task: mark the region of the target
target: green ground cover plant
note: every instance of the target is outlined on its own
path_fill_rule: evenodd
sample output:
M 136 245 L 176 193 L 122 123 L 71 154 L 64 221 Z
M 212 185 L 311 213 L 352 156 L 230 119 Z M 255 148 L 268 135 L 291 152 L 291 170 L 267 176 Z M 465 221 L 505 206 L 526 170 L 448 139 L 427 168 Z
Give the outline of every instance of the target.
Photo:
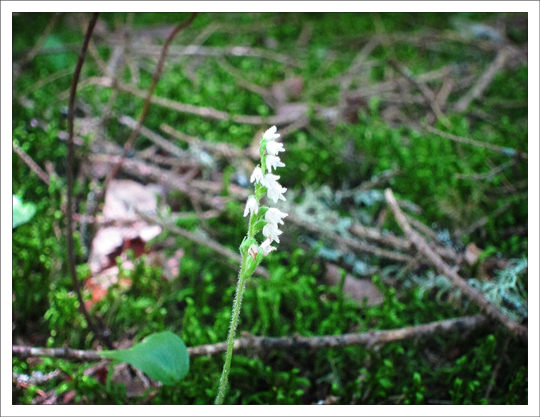
M 522 335 L 490 316 L 471 294 L 442 271 L 404 229 L 399 212 L 437 255 L 520 330 L 527 326 L 528 199 L 527 14 L 512 13 L 201 13 L 175 36 L 169 47 L 143 123 L 105 197 L 98 194 L 122 150 L 144 108 L 166 39 L 175 27 L 190 18 L 190 13 L 100 13 L 84 62 L 75 100 L 75 167 L 68 166 L 69 88 L 91 14 L 26 13 L 13 15 L 13 195 L 36 212 L 13 224 L 13 404 L 214 404 L 218 389 L 240 265 L 258 252 L 267 254 L 246 284 L 237 335 L 243 345 L 233 355 L 223 404 L 411 404 L 528 404 L 528 351 Z M 243 211 L 254 190 L 250 178 L 262 155 L 259 146 L 263 133 L 275 125 L 287 152 L 279 155 L 287 167 L 276 170 L 287 201 L 273 201 L 286 216 L 278 249 L 268 254 L 257 240 L 238 250 L 249 228 Z M 189 353 L 189 365 L 182 363 L 182 378 L 150 371 L 99 356 L 100 350 L 135 351 L 155 334 L 181 338 Z M 82 312 L 71 276 L 66 235 L 67 175 L 73 169 L 75 265 L 86 309 L 96 326 L 106 331 L 111 347 L 94 331 Z M 30 347 L 65 350 L 29 354 Z M 129 199 L 153 186 L 144 199 Z M 116 235 L 100 240 L 104 229 Z M 436 324 L 455 319 L 457 324 Z

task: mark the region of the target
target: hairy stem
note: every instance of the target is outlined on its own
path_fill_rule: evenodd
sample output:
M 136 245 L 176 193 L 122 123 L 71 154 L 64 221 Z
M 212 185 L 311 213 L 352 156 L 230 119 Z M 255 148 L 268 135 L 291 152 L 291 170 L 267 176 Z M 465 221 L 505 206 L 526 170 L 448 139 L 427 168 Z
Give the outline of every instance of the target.
M 228 337 L 227 349 L 224 366 L 220 380 L 219 388 L 215 403 L 217 405 L 223 404 L 225 392 L 228 384 L 228 378 L 233 354 L 234 338 L 236 333 L 236 329 L 238 325 L 240 311 L 242 302 L 243 294 L 245 287 L 245 283 L 248 277 L 243 275 L 246 269 L 247 253 L 243 253 L 242 265 L 240 270 L 234 302 Z

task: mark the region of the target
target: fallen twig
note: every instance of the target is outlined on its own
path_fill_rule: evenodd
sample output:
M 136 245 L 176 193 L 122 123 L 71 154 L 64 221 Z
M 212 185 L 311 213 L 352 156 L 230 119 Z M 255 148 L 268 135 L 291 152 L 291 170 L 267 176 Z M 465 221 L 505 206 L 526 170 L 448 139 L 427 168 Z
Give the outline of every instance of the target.
M 424 338 L 438 334 L 454 332 L 467 333 L 485 326 L 488 321 L 484 315 L 475 315 L 445 320 L 414 326 L 390 330 L 372 330 L 368 332 L 326 336 L 304 337 L 300 336 L 290 337 L 259 337 L 243 333 L 243 337 L 234 341 L 234 350 L 249 349 L 253 350 L 284 349 L 317 349 L 356 346 L 365 346 L 369 349 L 385 344 L 404 340 Z M 42 348 L 27 346 L 20 346 L 14 345 L 12 349 L 12 356 L 22 359 L 33 357 L 51 357 L 90 362 L 103 360 L 98 351 L 94 350 L 77 350 L 66 348 Z M 211 356 L 225 352 L 227 348 L 227 342 L 191 347 L 187 349 L 190 357 Z
M 153 142 L 161 148 L 168 152 L 176 157 L 186 159 L 190 158 L 190 154 L 185 151 L 146 127 L 141 125 L 139 128 L 140 133 Z M 126 115 L 119 117 L 119 122 L 125 125 L 131 129 L 136 129 L 138 125 L 137 121 Z
M 478 174 L 462 174 L 458 173 L 454 174 L 455 179 L 456 178 L 468 180 L 492 180 L 496 175 L 515 164 L 515 160 L 509 160 L 494 168 L 487 172 Z
M 15 153 L 26 163 L 33 172 L 35 172 L 38 177 L 48 185 L 50 184 L 50 179 L 48 174 L 44 171 L 39 166 L 29 155 L 22 150 L 19 146 L 12 142 L 12 148 Z
M 28 65 L 39 52 L 42 48 L 44 44 L 58 20 L 61 15 L 62 14 L 57 12 L 53 14 L 47 26 L 42 34 L 34 46 L 18 64 L 14 66 L 12 81 L 12 85 L 14 85 L 18 77 L 26 66 Z
M 474 140 L 473 139 L 465 138 L 441 131 L 437 129 L 427 125 L 426 124 L 425 129 L 430 132 L 438 135 L 444 138 L 458 142 L 480 147 L 505 154 L 511 156 L 517 156 L 525 159 L 529 159 L 527 153 L 512 149 Z
M 522 341 L 527 342 L 528 338 L 528 329 L 511 319 L 499 310 L 498 308 L 488 301 L 482 293 L 471 286 L 466 280 L 461 277 L 447 264 L 443 260 L 427 243 L 417 232 L 412 229 L 397 203 L 393 194 L 392 190 L 388 188 L 385 192 L 386 201 L 392 210 L 397 221 L 407 237 L 417 249 L 422 254 L 436 267 L 438 271 L 446 276 L 450 279 L 454 286 L 461 290 L 462 293 L 470 298 L 491 318 L 500 322 L 513 334 L 521 338 Z
M 271 51 L 255 48 L 242 46 L 224 47 L 225 48 L 194 45 L 189 45 L 185 46 L 171 47 L 170 56 L 175 57 L 190 55 L 221 57 L 226 55 L 237 56 L 246 56 L 274 60 L 290 66 L 300 67 L 300 65 L 295 59 L 285 55 Z M 159 55 L 159 47 L 147 46 L 138 47 L 132 45 L 130 49 L 133 54 L 140 55 Z
M 440 107 L 435 95 L 427 85 L 416 78 L 408 68 L 403 67 L 392 60 L 388 60 L 389 64 L 400 73 L 409 81 L 415 86 L 416 86 L 425 98 L 426 101 L 430 106 L 437 119 L 441 121 L 449 128 L 451 128 L 451 125 L 447 118 L 444 115 Z
M 511 338 L 507 338 L 504 343 L 502 350 L 499 356 L 499 360 L 497 362 L 495 366 L 488 386 L 484 394 L 484 398 L 489 399 L 492 390 L 496 382 L 497 377 L 502 365 L 503 361 L 507 359 L 507 352 L 509 344 L 510 344 Z
M 160 56 L 157 67 L 153 75 L 150 87 L 145 94 L 145 99 L 142 111 L 136 126 L 133 129 L 127 141 L 125 142 L 123 152 L 120 160 L 112 169 L 107 176 L 97 199 L 97 201 L 101 201 L 106 193 L 109 184 L 118 171 L 122 164 L 123 160 L 131 149 L 134 141 L 138 136 L 141 128 L 145 120 L 150 107 L 151 99 L 155 88 L 161 76 L 162 69 L 167 55 L 167 51 L 171 42 L 180 31 L 189 26 L 197 15 L 197 13 L 192 13 L 190 17 L 184 22 L 176 26 L 166 40 L 161 50 Z M 94 215 L 96 213 L 90 213 L 90 215 Z
M 454 109 L 458 112 L 464 112 L 473 100 L 479 98 L 488 85 L 489 85 L 498 72 L 504 67 L 507 59 L 515 55 L 517 51 L 511 46 L 506 46 L 499 51 L 495 59 L 481 76 L 473 87 L 455 104 Z
M 325 235 L 334 241 L 339 245 L 355 249 L 361 252 L 367 252 L 372 253 L 376 256 L 401 262 L 409 262 L 413 259 L 408 255 L 393 251 L 389 251 L 357 240 L 341 236 L 333 231 L 325 230 L 318 226 L 301 219 L 293 214 L 289 214 L 287 220 L 309 230 Z
M 107 329 L 100 327 L 100 323 L 96 324 L 86 309 L 77 275 L 75 263 L 75 254 L 73 234 L 73 176 L 74 154 L 74 117 L 75 99 L 79 77 L 85 57 L 90 38 L 100 13 L 93 13 L 89 23 L 78 59 L 71 84 L 68 111 L 67 170 L 66 178 L 67 188 L 67 211 L 66 209 L 67 227 L 68 264 L 72 280 L 74 289 L 79 302 L 79 308 L 89 326 L 97 337 L 101 339 L 107 347 L 112 348 L 112 343 L 109 337 L 110 333 Z

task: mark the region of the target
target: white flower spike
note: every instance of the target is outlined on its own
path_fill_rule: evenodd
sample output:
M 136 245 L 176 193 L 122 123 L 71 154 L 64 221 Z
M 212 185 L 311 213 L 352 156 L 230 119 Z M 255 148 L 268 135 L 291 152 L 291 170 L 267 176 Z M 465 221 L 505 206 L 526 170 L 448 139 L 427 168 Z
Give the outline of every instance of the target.
M 250 196 L 247 201 L 244 213 L 244 217 L 245 217 L 249 214 L 247 213 L 254 214 L 252 213 L 258 214 L 258 210 L 259 210 L 258 204 L 256 198 L 252 196 Z
M 259 209 L 260 200 L 265 192 L 268 198 L 275 203 L 279 200 L 286 201 L 284 195 L 287 190 L 276 181 L 281 177 L 271 173 L 273 169 L 284 166 L 277 154 L 285 151 L 283 144 L 274 141 L 282 135 L 277 134 L 277 126 L 272 126 L 263 133 L 259 148 L 259 153 L 261 157 L 261 165 L 255 168 L 250 178 L 250 182 L 254 184 L 255 192 L 247 198 L 243 217 L 250 215 L 247 235 L 241 243 L 240 248 L 242 259 L 238 280 L 236 295 L 234 299 L 227 345 L 228 347 L 215 404 L 223 404 L 228 378 L 232 356 L 232 346 L 234 342 L 234 336 L 238 323 L 242 301 L 243 289 L 247 280 L 254 273 L 262 258 L 277 249 L 271 245 L 273 241 L 280 243 L 279 237 L 283 232 L 278 228 L 278 224 L 284 224 L 283 219 L 289 215 L 275 208 L 263 206 Z M 259 245 L 256 235 L 262 230 L 265 240 Z
M 280 137 L 280 134 L 276 134 L 277 130 L 277 127 L 275 126 L 270 127 L 272 128 L 267 129 L 263 135 L 263 139 L 268 140 L 272 140 L 276 139 Z

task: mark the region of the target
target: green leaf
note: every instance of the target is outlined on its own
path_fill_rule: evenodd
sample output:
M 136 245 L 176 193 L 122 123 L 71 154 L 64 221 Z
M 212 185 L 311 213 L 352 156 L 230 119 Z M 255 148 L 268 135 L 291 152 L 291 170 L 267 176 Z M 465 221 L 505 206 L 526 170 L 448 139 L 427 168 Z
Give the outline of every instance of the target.
M 32 203 L 23 203 L 21 199 L 17 196 L 13 194 L 13 215 L 12 230 L 18 226 L 27 222 L 35 215 L 36 211 L 36 206 Z
M 167 331 L 150 335 L 140 343 L 126 350 L 110 351 L 103 351 L 98 353 L 102 356 L 126 362 L 138 368 L 152 378 L 163 383 L 165 385 L 172 385 L 186 376 L 189 370 L 189 355 L 186 347 L 182 339 L 175 334 Z

